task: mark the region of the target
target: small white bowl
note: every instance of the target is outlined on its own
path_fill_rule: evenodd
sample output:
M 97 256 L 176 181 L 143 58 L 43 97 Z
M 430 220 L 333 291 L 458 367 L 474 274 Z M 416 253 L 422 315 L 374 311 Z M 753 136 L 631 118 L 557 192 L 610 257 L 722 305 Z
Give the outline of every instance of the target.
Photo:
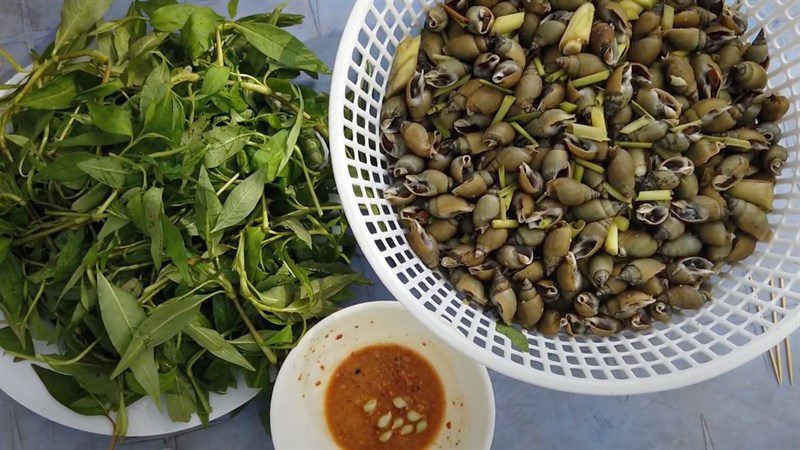
M 337 447 L 328 429 L 324 413 L 325 395 L 329 380 L 338 365 L 357 349 L 376 344 L 398 344 L 414 349 L 427 359 L 437 371 L 445 390 L 446 408 L 444 423 L 450 422 L 450 427 L 443 426 L 430 448 L 437 449 L 488 449 L 492 441 L 495 417 L 494 396 L 487 370 L 441 342 L 396 301 L 367 302 L 346 308 L 326 318 L 312 328 L 289 354 L 280 371 L 274 387 L 271 404 L 271 429 L 275 449 L 328 449 Z

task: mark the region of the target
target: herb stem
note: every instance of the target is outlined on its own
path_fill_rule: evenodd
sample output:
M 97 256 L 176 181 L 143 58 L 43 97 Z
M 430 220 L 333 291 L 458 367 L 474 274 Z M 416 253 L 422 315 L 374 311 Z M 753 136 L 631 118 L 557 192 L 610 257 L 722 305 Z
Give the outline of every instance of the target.
M 243 321 L 248 329 L 251 335 L 265 356 L 271 364 L 277 364 L 277 357 L 273 351 L 267 347 L 264 341 L 248 317 L 240 303 L 238 297 L 234 294 L 228 294 Z
M 224 65 L 224 59 L 220 28 L 218 26 L 215 30 L 216 52 L 218 66 L 223 67 Z
M 12 244 L 16 246 L 22 245 L 39 239 L 61 231 L 69 229 L 89 221 L 89 218 L 85 217 L 76 217 L 75 219 L 33 234 L 28 235 L 19 239 L 13 241 Z

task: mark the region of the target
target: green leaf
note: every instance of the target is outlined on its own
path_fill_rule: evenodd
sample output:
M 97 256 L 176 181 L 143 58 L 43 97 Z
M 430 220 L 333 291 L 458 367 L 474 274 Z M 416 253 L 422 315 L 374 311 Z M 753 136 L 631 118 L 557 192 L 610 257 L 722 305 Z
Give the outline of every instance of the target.
M 167 254 L 178 270 L 184 283 L 191 283 L 192 279 L 189 271 L 188 258 L 189 256 L 186 249 L 184 240 L 178 227 L 169 220 L 166 216 L 162 216 L 162 226 L 164 242 Z
M 290 154 L 291 150 L 287 146 L 287 141 L 289 137 L 289 131 L 282 129 L 277 132 L 264 144 L 257 150 L 253 157 L 253 164 L 265 173 L 265 182 L 270 183 L 276 179 L 279 173 L 281 162 L 287 153 Z
M 204 155 L 204 165 L 210 169 L 218 166 L 224 163 L 243 149 L 249 138 L 252 133 L 248 134 L 243 127 L 236 125 L 229 125 L 227 126 L 213 128 L 207 132 L 205 136 L 208 141 L 208 148 Z
M 35 351 L 32 340 L 28 334 L 25 344 L 23 344 L 11 327 L 0 328 L 0 348 L 5 349 L 6 351 L 28 356 L 34 357 Z
M 94 146 L 103 145 L 114 145 L 124 143 L 129 141 L 128 137 L 121 134 L 109 133 L 105 131 L 95 130 L 70 137 L 56 143 L 56 147 L 62 148 Z
M 109 157 L 98 157 L 89 159 L 77 163 L 77 167 L 82 171 L 99 182 L 116 189 L 121 189 L 125 187 L 125 181 L 129 171 L 117 159 Z
M 38 175 L 42 180 L 49 181 L 67 182 L 80 180 L 87 175 L 81 170 L 76 170 L 76 165 L 81 162 L 94 158 L 96 156 L 87 152 L 72 152 L 60 156 L 40 170 Z
M 13 254 L 8 254 L 4 260 L 0 264 L 0 305 L 5 315 L 5 319 L 9 320 L 13 323 L 20 323 L 22 316 L 24 297 L 25 280 L 20 262 Z
M 108 197 L 109 189 L 106 185 L 98 183 L 94 185 L 86 192 L 73 202 L 71 209 L 76 212 L 83 213 L 87 212 L 96 207 Z
M 205 167 L 201 166 L 196 188 L 195 201 L 195 212 L 197 227 L 200 234 L 206 242 L 209 247 L 213 247 L 209 241 L 214 240 L 211 231 L 216 223 L 223 207 L 219 199 L 216 194 Z
M 136 380 L 144 390 L 153 400 L 158 408 L 161 409 L 161 391 L 159 377 L 158 366 L 154 356 L 154 352 L 152 348 L 145 348 L 142 352 L 131 364 L 130 369 Z
M 184 129 L 185 121 L 185 113 L 182 102 L 172 93 L 168 92 L 160 101 L 150 103 L 144 115 L 144 122 L 142 131 L 142 135 L 149 134 L 155 134 L 162 135 L 173 143 L 177 144 L 179 142 Z
M 102 273 L 97 271 L 97 284 L 98 302 L 104 326 L 115 349 L 122 355 L 129 345 L 134 332 L 145 319 L 146 313 L 140 304 L 126 291 L 110 283 Z
M 33 91 L 20 102 L 20 105 L 28 108 L 42 110 L 57 110 L 70 107 L 75 99 L 77 90 L 74 76 L 70 75 L 63 75 L 55 78 L 45 84 L 41 87 Z
M 249 43 L 262 53 L 284 67 L 308 71 L 314 73 L 328 73 L 329 69 L 320 59 L 299 40 L 291 34 L 276 26 L 270 24 L 245 22 L 246 23 L 234 23 L 234 27 L 242 34 Z
M 167 301 L 154 308 L 133 334 L 131 341 L 111 375 L 112 378 L 116 377 L 132 363 L 146 347 L 153 348 L 178 334 L 192 321 L 199 310 L 201 303 L 217 293 L 202 295 L 194 295 L 175 298 Z
M 199 12 L 210 17 L 215 17 L 217 21 L 223 18 L 218 15 L 209 7 L 189 4 L 176 4 L 161 7 L 154 11 L 151 16 L 151 24 L 155 29 L 160 31 L 171 32 L 179 30 L 183 28 L 191 16 Z
M 62 6 L 61 13 L 61 20 L 55 36 L 53 53 L 57 54 L 59 49 L 65 48 L 67 45 L 80 35 L 87 32 L 93 26 L 102 18 L 114 0 L 65 0 Z
M 238 0 L 229 0 L 227 7 L 227 11 L 230 18 L 232 19 L 237 15 L 238 9 Z
M 125 226 L 131 222 L 127 220 L 119 217 L 113 216 L 109 216 L 105 221 L 102 227 L 97 236 L 97 241 L 102 242 L 104 239 Z
M 259 170 L 252 174 L 233 189 L 226 199 L 213 231 L 212 232 L 224 229 L 240 222 L 249 216 L 263 196 L 265 183 L 263 173 Z
M 261 281 L 266 275 L 260 267 L 262 260 L 262 255 L 261 246 L 265 236 L 265 231 L 259 226 L 245 228 L 244 232 L 245 258 L 245 268 L 249 282 L 257 283 Z
M 115 93 L 124 88 L 124 83 L 118 79 L 112 79 L 105 83 L 102 83 L 94 87 L 84 90 L 77 94 L 77 100 L 81 101 L 90 100 L 98 100 Z
M 176 380 L 172 388 L 166 394 L 166 398 L 167 410 L 171 419 L 177 422 L 187 422 L 191 419 L 191 415 L 197 411 L 196 401 L 193 389 L 191 385 L 184 375 L 179 375 Z
M 285 226 L 289 229 L 294 232 L 296 236 L 310 248 L 312 247 L 312 237 L 308 230 L 304 227 L 300 221 L 294 218 L 290 218 L 281 222 L 281 225 Z
M 256 369 L 236 350 L 234 346 L 226 341 L 224 337 L 215 330 L 192 324 L 189 324 L 185 331 L 195 342 L 215 356 L 231 363 L 252 371 Z
M 91 103 L 87 105 L 91 117 L 95 125 L 101 130 L 109 133 L 123 135 L 130 137 L 133 135 L 130 112 L 119 106 L 115 105 L 103 105 Z
M 512 326 L 506 325 L 499 322 L 496 325 L 496 331 L 501 334 L 509 338 L 513 346 L 517 348 L 522 351 L 527 352 L 529 349 L 529 344 L 524 334 L 516 328 Z
M 230 68 L 226 66 L 213 65 L 208 68 L 204 77 L 200 92 L 201 95 L 208 95 L 215 94 L 223 88 L 228 79 L 230 72 Z
M 32 367 L 51 396 L 63 405 L 77 412 L 82 413 L 87 410 L 84 408 L 76 407 L 75 404 L 81 405 L 79 401 L 88 394 L 75 379 L 71 376 L 59 373 L 34 364 Z
M 197 59 L 199 57 L 211 47 L 215 28 L 223 19 L 209 8 L 201 8 L 191 14 L 185 24 L 182 28 L 181 35 L 183 42 L 188 51 L 189 56 L 193 59 Z
M 7 237 L 0 237 L 0 264 L 4 263 L 3 262 L 9 254 L 12 242 L 12 239 Z
M 145 193 L 143 197 L 144 207 L 144 214 L 146 229 L 151 241 L 151 256 L 155 264 L 156 270 L 160 270 L 162 260 L 161 255 L 164 242 L 164 234 L 162 226 L 162 220 L 163 206 L 162 197 L 163 189 L 158 187 L 151 187 Z
M 151 104 L 160 102 L 166 96 L 170 89 L 170 74 L 167 66 L 163 63 L 158 63 L 153 69 L 147 77 L 141 90 L 139 101 L 140 112 L 146 112 Z
M 264 344 L 269 346 L 273 346 L 277 345 L 286 344 L 293 342 L 293 338 L 292 325 L 288 323 L 285 327 L 265 340 Z
M 52 273 L 54 281 L 59 282 L 66 280 L 74 271 L 80 263 L 83 257 L 82 249 L 84 238 L 84 229 L 80 228 L 69 233 L 66 243 L 61 248 L 56 258 L 56 262 Z

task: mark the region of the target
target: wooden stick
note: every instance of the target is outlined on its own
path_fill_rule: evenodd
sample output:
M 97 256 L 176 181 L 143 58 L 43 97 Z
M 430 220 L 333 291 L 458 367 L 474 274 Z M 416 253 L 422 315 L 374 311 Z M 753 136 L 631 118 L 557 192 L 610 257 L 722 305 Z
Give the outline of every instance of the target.
M 773 371 L 776 380 L 780 385 L 780 374 L 777 369 L 777 365 L 775 355 L 775 351 L 774 353 L 775 347 L 768 349 L 769 358 Z M 763 309 L 760 305 L 756 305 L 757 310 L 760 317 Z M 761 324 L 762 333 L 766 331 L 766 327 Z M 751 294 L 755 294 L 755 289 L 751 285 Z M 749 280 L 752 282 L 752 279 Z
M 781 384 L 783 378 L 782 359 L 779 346 L 775 346 L 775 351 L 777 364 L 778 378 L 778 383 Z M 772 319 L 773 323 L 777 323 L 777 314 L 773 309 L 772 314 Z M 772 292 L 770 292 L 770 297 L 773 303 L 777 303 L 775 294 Z M 770 286 L 773 287 L 775 286 L 773 277 L 770 275 Z
M 792 357 L 792 353 L 790 341 L 790 337 L 788 335 L 784 341 L 787 361 L 788 377 L 789 377 L 790 385 L 793 385 L 794 373 Z M 781 296 L 781 306 L 786 309 L 786 300 L 785 296 Z M 779 281 L 780 288 L 784 290 L 784 281 L 782 277 Z

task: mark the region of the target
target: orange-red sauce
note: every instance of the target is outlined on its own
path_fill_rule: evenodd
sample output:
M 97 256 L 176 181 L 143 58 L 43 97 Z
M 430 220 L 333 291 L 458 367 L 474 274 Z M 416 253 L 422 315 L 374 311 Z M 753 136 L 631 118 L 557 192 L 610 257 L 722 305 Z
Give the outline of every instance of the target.
M 396 344 L 384 344 L 366 347 L 354 352 L 337 367 L 327 388 L 325 403 L 325 415 L 329 430 L 340 447 L 347 450 L 388 449 L 421 450 L 428 447 L 440 430 L 444 418 L 445 404 L 444 388 L 438 375 L 430 363 L 414 350 Z M 389 412 L 393 413 L 389 425 L 383 428 L 378 426 L 379 419 Z M 424 417 L 413 422 L 408 417 L 408 412 L 414 410 Z M 365 405 L 373 399 L 377 400 L 375 408 L 370 412 L 365 411 Z M 399 408 L 393 404 L 396 397 L 402 397 L 407 406 Z M 413 425 L 414 430 L 405 434 L 400 433 L 405 425 Z M 423 421 L 428 424 L 422 432 L 417 432 L 417 424 Z M 381 442 L 381 436 L 391 430 L 391 438 Z M 399 418 L 403 418 L 403 425 L 399 426 L 394 422 Z

